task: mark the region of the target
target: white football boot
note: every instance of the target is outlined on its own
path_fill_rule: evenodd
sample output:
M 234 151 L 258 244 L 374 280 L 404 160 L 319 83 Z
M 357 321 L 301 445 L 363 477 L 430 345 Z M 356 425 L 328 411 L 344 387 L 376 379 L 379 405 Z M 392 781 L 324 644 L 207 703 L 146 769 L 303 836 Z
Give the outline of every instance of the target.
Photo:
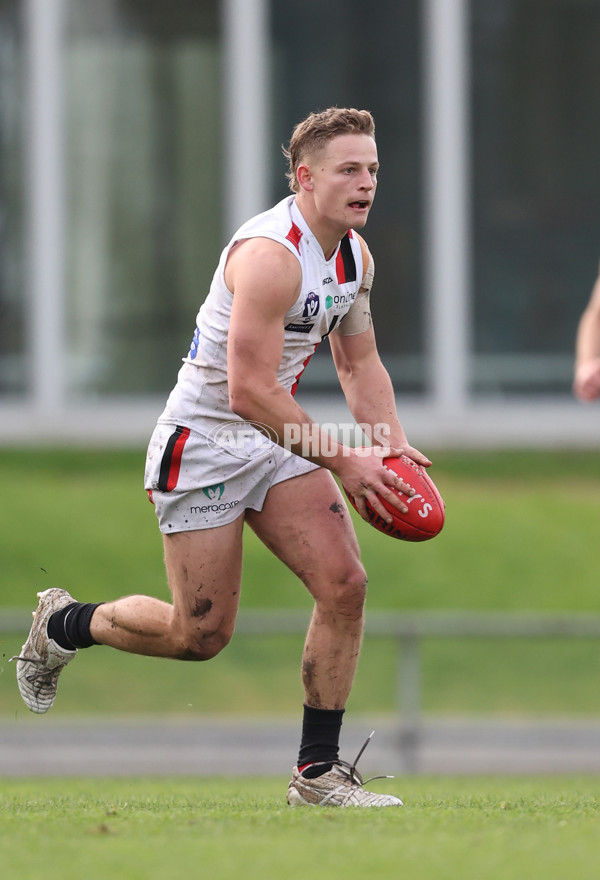
M 393 778 L 389 776 L 374 776 L 364 782 L 356 769 L 356 764 L 372 737 L 372 732 L 352 765 L 343 761 L 335 761 L 331 770 L 315 778 L 307 778 L 302 776 L 297 767 L 293 768 L 293 774 L 287 790 L 287 803 L 292 806 L 308 805 L 350 807 L 376 807 L 403 806 L 402 801 L 396 796 L 372 793 L 364 790 L 363 785 L 377 778 Z
M 58 678 L 62 670 L 74 657 L 77 651 L 64 649 L 47 636 L 47 626 L 50 616 L 56 611 L 75 601 L 65 589 L 51 588 L 37 594 L 39 599 L 38 607 L 33 613 L 33 623 L 28 637 L 21 650 L 20 655 L 10 658 L 17 661 L 16 671 L 19 690 L 26 705 L 34 713 L 43 714 L 51 708 L 55 700 Z

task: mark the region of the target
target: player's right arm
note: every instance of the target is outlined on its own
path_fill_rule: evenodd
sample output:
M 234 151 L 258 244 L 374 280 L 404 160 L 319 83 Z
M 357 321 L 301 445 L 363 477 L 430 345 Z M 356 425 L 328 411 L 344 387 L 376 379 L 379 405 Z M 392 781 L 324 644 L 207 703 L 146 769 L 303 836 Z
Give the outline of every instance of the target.
M 595 284 L 588 304 L 581 317 L 577 332 L 575 351 L 575 365 L 573 389 L 575 395 L 583 401 L 590 401 L 600 397 L 600 275 Z
M 269 426 L 279 438 L 283 438 L 286 424 L 309 419 L 278 380 L 278 369 L 282 358 L 284 342 L 284 319 L 288 310 L 298 297 L 301 284 L 301 269 L 297 259 L 282 245 L 265 237 L 244 240 L 236 245 L 230 253 L 225 270 L 225 281 L 233 296 L 228 341 L 228 378 L 230 405 L 233 411 L 244 419 Z

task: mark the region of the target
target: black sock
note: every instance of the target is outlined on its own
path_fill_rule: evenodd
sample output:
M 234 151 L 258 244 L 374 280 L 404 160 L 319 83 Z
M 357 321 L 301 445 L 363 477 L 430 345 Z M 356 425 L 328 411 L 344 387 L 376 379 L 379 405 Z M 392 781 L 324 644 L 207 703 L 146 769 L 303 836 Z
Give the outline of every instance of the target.
M 52 639 L 63 649 L 70 650 L 89 647 L 97 643 L 91 635 L 90 630 L 90 625 L 93 613 L 101 603 L 84 603 L 74 602 L 52 614 L 48 621 L 47 630 L 48 637 Z
M 339 740 L 344 709 L 339 710 L 319 709 L 304 705 L 304 712 L 301 742 L 297 766 L 301 768 L 314 763 L 315 767 L 309 767 L 302 772 L 305 777 L 314 778 L 329 771 L 339 756 Z

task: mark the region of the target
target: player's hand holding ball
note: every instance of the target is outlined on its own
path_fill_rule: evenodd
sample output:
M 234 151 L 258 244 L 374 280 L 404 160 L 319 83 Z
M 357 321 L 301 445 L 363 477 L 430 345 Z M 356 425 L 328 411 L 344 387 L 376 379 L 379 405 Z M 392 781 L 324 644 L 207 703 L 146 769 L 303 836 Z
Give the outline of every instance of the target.
M 366 450 L 357 450 L 357 456 L 365 455 L 361 478 L 352 482 L 342 475 L 342 485 L 351 503 L 361 516 L 378 530 L 392 537 L 413 542 L 425 541 L 434 537 L 442 530 L 445 519 L 445 505 L 435 485 L 424 468 L 430 464 L 428 459 L 412 447 L 404 446 L 401 450 L 374 448 L 369 450 L 374 455 L 369 455 Z M 383 471 L 378 485 L 376 480 L 368 481 L 367 474 L 373 470 L 373 464 L 379 464 Z

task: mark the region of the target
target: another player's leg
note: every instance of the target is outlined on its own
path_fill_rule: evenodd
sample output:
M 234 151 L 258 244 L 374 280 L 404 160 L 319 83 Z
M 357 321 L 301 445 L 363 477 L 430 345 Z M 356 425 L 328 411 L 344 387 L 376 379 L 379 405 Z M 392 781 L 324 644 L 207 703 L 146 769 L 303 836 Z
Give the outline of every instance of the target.
M 247 511 L 247 521 L 267 546 L 305 583 L 316 601 L 303 651 L 302 671 L 305 699 L 302 739 L 298 760 L 288 791 L 288 803 L 293 804 L 326 804 L 342 806 L 399 806 L 402 802 L 394 797 L 366 792 L 355 768 L 339 760 L 339 738 L 345 705 L 353 683 L 362 641 L 366 576 L 349 512 L 337 485 L 328 471 L 319 469 L 275 485 L 270 491 L 261 512 Z
M 28 708 L 37 713 L 46 713 L 54 703 L 60 672 L 75 656 L 78 649 L 103 644 L 131 653 L 185 660 L 205 660 L 214 657 L 228 642 L 233 632 L 238 607 L 241 571 L 243 515 L 233 522 L 210 530 L 175 533 L 164 538 L 167 574 L 173 599 L 172 604 L 148 596 L 134 595 L 100 605 L 76 602 L 65 590 L 51 589 L 39 594 L 39 601 L 30 633 L 17 659 L 17 679 L 21 694 Z

